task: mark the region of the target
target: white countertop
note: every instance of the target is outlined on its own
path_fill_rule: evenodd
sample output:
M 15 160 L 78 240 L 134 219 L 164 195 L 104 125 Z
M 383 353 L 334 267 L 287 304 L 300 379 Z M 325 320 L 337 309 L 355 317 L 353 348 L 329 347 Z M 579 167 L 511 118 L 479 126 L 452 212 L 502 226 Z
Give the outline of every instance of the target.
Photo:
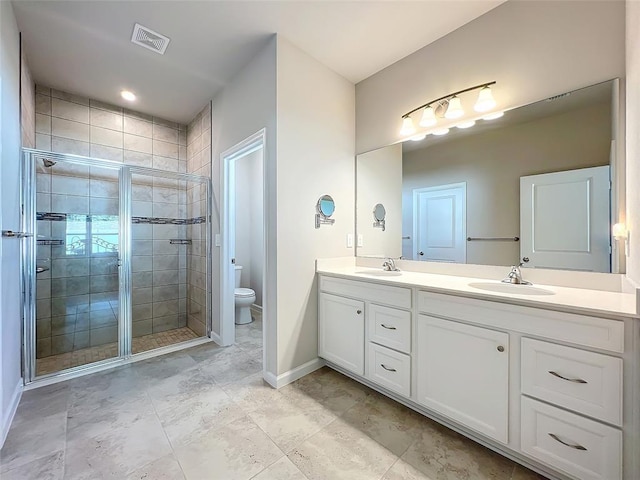
M 358 266 L 318 267 L 317 273 L 357 280 L 400 286 L 416 287 L 433 292 L 462 296 L 492 301 L 585 314 L 603 316 L 611 318 L 630 317 L 638 318 L 635 294 L 577 288 L 561 287 L 537 284 L 532 287 L 545 290 L 542 295 L 527 295 L 497 292 L 474 287 L 469 284 L 494 284 L 506 285 L 495 279 L 483 279 L 406 271 L 396 276 L 376 276 L 375 273 L 383 270 Z

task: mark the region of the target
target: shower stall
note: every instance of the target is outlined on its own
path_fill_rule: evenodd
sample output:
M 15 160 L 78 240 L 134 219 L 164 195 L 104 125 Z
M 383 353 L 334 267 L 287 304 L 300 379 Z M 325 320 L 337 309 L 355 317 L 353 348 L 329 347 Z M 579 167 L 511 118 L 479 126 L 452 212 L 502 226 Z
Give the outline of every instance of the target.
M 102 367 L 107 363 L 123 363 L 133 356 L 158 349 L 192 345 L 208 338 L 211 326 L 211 241 L 210 237 L 211 183 L 207 177 L 140 167 L 83 157 L 24 149 L 22 168 L 23 239 L 24 339 L 24 374 L 26 383 L 42 378 Z

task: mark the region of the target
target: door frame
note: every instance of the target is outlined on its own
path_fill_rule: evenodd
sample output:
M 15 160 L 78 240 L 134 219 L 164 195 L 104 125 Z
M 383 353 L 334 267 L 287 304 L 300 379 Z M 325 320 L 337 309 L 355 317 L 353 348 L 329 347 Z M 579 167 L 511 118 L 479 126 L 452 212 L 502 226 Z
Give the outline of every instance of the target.
M 466 239 L 467 219 L 466 215 L 467 207 L 466 203 L 467 197 L 467 182 L 461 182 L 457 183 L 412 189 L 413 205 L 413 216 L 412 220 L 413 226 L 413 256 L 415 260 L 420 261 L 418 258 L 419 244 L 418 240 L 419 236 L 418 219 L 418 207 L 420 194 L 437 191 L 458 188 L 464 188 L 464 201 L 462 205 L 463 215 L 462 230 L 463 241 L 463 261 L 460 263 L 466 263 L 467 256 Z
M 220 154 L 220 164 L 222 184 L 221 206 L 220 279 L 220 331 L 216 339 L 223 347 L 235 344 L 235 257 L 235 166 L 234 162 L 262 148 L 263 182 L 263 237 L 262 252 L 264 264 L 263 269 L 262 315 L 263 359 L 263 370 L 266 370 L 267 338 L 265 326 L 269 320 L 267 317 L 268 291 L 270 287 L 267 282 L 267 213 L 266 208 L 268 191 L 267 177 L 265 173 L 266 165 L 266 129 L 263 128 Z M 212 332 L 214 339 L 216 334 Z

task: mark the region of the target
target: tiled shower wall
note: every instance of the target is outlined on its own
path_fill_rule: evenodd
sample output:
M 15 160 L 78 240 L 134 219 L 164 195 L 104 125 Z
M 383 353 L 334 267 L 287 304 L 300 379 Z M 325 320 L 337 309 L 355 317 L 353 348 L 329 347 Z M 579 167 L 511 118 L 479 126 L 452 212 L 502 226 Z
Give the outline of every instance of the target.
M 187 168 L 187 130 L 185 126 L 93 100 L 36 85 L 36 148 L 61 153 L 76 154 L 176 172 L 185 172 Z M 186 205 L 188 184 L 172 180 L 140 176 L 133 176 L 133 217 L 139 217 L 133 228 L 133 334 L 137 336 L 179 327 L 186 325 L 187 283 L 187 246 L 169 244 L 169 238 L 188 238 L 189 228 L 200 235 L 200 225 L 187 225 L 195 212 L 188 212 Z M 62 253 L 61 247 L 40 247 L 38 251 L 38 261 L 48 259 L 58 267 L 38 276 L 38 325 L 37 332 L 39 357 L 114 341 L 117 334 L 114 322 L 117 311 L 117 258 L 100 258 L 74 259 L 56 258 L 55 249 Z M 63 169 L 61 163 L 49 169 L 38 168 L 38 213 L 75 213 L 87 215 L 89 219 L 98 211 L 92 208 L 109 204 L 117 214 L 117 178 L 104 178 L 106 171 L 92 167 L 90 172 L 83 172 L 76 167 Z M 86 299 L 103 307 L 110 306 L 114 318 L 92 321 L 89 314 L 88 330 L 82 330 L 87 324 L 78 315 Z M 53 235 L 55 228 L 64 228 L 66 221 L 38 221 L 39 235 Z M 78 295 L 54 296 L 63 294 L 63 290 L 52 291 L 46 275 L 74 279 L 57 282 Z M 195 239 L 194 251 L 201 252 L 199 241 Z M 193 330 L 201 335 L 203 329 L 195 325 Z M 60 304 L 63 300 L 66 304 L 63 315 Z M 94 326 L 103 330 L 92 332 Z M 197 298 L 205 302 L 203 294 Z
M 35 87 L 23 49 L 21 49 L 20 87 L 21 91 L 20 97 L 21 99 L 21 124 L 22 148 L 35 148 Z
M 188 226 L 188 236 L 192 239 L 192 243 L 187 249 L 187 260 L 189 268 L 187 274 L 187 318 L 189 328 L 200 335 L 205 335 L 206 290 L 207 257 L 206 246 L 206 224 L 194 224 Z M 209 177 L 211 176 L 211 104 L 209 103 L 195 118 L 187 127 L 187 172 Z M 195 185 L 187 189 L 187 216 L 191 218 L 206 215 L 206 204 L 207 194 L 205 185 Z

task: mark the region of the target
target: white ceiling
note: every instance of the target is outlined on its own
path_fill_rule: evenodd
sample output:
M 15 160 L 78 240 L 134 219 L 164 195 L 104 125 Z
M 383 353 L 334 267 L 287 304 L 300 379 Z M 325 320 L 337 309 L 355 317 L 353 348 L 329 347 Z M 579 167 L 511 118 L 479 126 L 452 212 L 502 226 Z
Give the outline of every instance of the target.
M 121 105 L 126 104 L 119 97 L 120 90 L 126 88 L 135 92 L 139 98 L 131 108 L 175 121 L 188 122 L 266 43 L 272 34 L 278 33 L 321 62 L 354 83 L 358 82 L 465 24 L 501 4 L 505 0 L 349 1 L 183 1 L 45 1 L 14 0 L 13 5 L 33 77 L 37 83 Z M 133 27 L 136 22 L 171 38 L 166 54 L 162 56 L 129 42 Z

